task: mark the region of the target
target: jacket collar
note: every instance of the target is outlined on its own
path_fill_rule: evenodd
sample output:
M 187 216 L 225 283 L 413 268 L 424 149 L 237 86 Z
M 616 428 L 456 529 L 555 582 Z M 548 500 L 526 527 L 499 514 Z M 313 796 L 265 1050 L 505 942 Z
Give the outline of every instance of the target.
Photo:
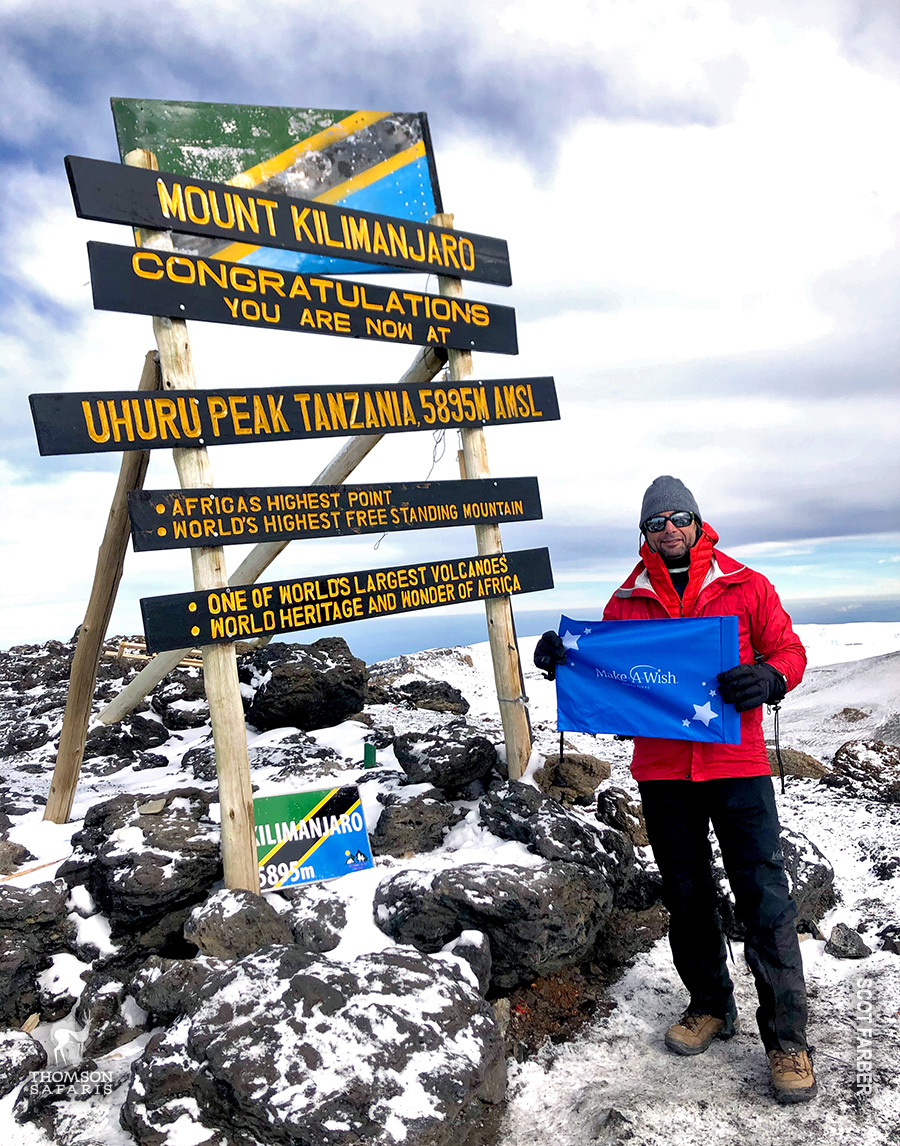
M 652 597 L 660 601 L 670 616 L 690 615 L 701 594 L 712 585 L 722 588 L 727 584 L 745 580 L 751 572 L 748 568 L 715 548 L 719 538 L 717 533 L 708 523 L 704 523 L 699 537 L 692 549 L 688 584 L 685 590 L 684 597 L 680 598 L 672 583 L 667 567 L 659 554 L 651 551 L 644 541 L 639 552 L 642 559 L 616 593 L 617 597 Z

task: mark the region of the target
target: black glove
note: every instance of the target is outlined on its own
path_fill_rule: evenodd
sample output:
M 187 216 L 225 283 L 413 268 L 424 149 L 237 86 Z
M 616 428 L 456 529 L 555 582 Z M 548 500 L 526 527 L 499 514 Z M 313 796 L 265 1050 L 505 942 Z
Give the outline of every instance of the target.
M 557 665 L 564 664 L 566 660 L 566 650 L 560 637 L 555 631 L 546 631 L 537 643 L 534 654 L 534 665 L 543 672 L 546 679 L 551 680 L 555 679 Z
M 741 664 L 717 675 L 720 696 L 727 703 L 733 704 L 737 712 L 744 712 L 765 704 L 776 704 L 783 699 L 787 691 L 785 678 L 767 662 L 762 662 L 752 665 Z

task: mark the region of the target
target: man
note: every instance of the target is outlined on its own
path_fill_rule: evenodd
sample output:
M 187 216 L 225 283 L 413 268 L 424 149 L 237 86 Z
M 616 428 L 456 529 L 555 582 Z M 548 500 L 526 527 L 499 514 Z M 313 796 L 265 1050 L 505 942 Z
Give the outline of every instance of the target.
M 663 900 L 670 914 L 669 935 L 674 964 L 691 997 L 686 1011 L 666 1032 L 665 1045 L 681 1056 L 705 1052 L 714 1038 L 727 1039 L 735 1033 L 736 1010 L 717 911 L 708 832 L 711 821 L 735 899 L 737 915 L 746 929 L 745 954 L 755 979 L 759 1001 L 757 1020 L 779 1102 L 804 1102 L 818 1092 L 806 1039 L 807 1007 L 801 957 L 795 927 L 796 907 L 791 899 L 783 865 L 770 765 L 762 730 L 762 705 L 778 703 L 802 678 L 807 656 L 769 580 L 716 549 L 718 534 L 702 520 L 696 500 L 680 480 L 667 475 L 656 478 L 644 495 L 639 524 L 643 539 L 641 561 L 605 607 L 604 621 L 731 615 L 738 617 L 740 664 L 718 675 L 720 697 L 741 712 L 741 744 L 731 745 L 635 737 L 631 771 L 639 786 L 649 840 L 663 881 Z M 545 633 L 535 651 L 535 663 L 551 680 L 567 655 L 557 633 Z

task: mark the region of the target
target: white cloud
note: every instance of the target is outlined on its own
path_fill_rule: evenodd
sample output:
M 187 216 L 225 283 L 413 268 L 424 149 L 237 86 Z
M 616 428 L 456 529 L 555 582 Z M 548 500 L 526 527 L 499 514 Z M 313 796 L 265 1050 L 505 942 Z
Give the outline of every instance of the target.
M 883 314 L 897 293 L 897 220 L 900 215 L 900 161 L 891 145 L 900 119 L 900 81 L 845 51 L 840 6 L 708 3 L 571 3 L 563 18 L 547 20 L 546 3 L 460 4 L 446 15 L 423 4 L 342 3 L 331 6 L 329 18 L 387 46 L 428 34 L 434 46 L 472 45 L 471 69 L 526 64 L 539 96 L 542 77 L 592 60 L 607 79 L 610 116 L 585 116 L 576 102 L 558 124 L 555 152 L 538 132 L 528 158 L 485 139 L 483 107 L 477 126 L 456 103 L 430 108 L 444 199 L 461 228 L 508 239 L 515 285 L 509 292 L 466 285 L 466 294 L 519 307 L 520 357 L 476 357 L 478 377 L 555 374 L 564 419 L 556 424 L 488 430 L 488 449 L 495 474 L 539 474 L 548 535 L 575 525 L 590 531 L 592 555 L 614 531 L 631 530 L 645 484 L 659 472 L 676 472 L 694 489 L 715 525 L 750 520 L 771 534 L 759 556 L 797 565 L 784 575 L 811 580 L 829 594 L 848 591 L 807 563 L 804 541 L 780 542 L 865 507 L 877 514 L 896 505 L 896 405 L 870 391 L 852 355 L 873 299 Z M 92 311 L 84 244 L 90 238 L 129 244 L 128 230 L 76 220 L 58 158 L 57 175 L 41 174 L 36 160 L 9 169 L 7 267 L 13 281 L 0 354 L 7 374 L 2 397 L 11 427 L 27 425 L 26 392 L 133 389 L 153 339 L 148 318 Z M 107 459 L 38 460 L 28 441 L 7 479 L 11 509 L 3 544 L 8 568 L 20 570 L 10 623 L 22 638 L 68 634 L 80 620 L 113 483 Z M 413 357 L 413 349 L 194 323 L 190 331 L 200 387 L 397 380 Z M 263 68 L 298 31 L 298 5 L 219 3 L 215 20 L 187 2 L 167 5 L 207 60 L 239 41 Z M 267 447 L 219 447 L 210 452 L 217 485 L 284 484 L 310 481 L 341 446 L 336 439 Z M 271 576 L 399 563 L 437 543 L 422 535 L 391 535 L 376 553 L 373 539 L 292 546 Z M 186 587 L 186 554 L 130 556 L 117 625 L 136 632 L 138 592 L 173 592 Z M 353 475 L 358 481 L 423 479 L 431 464 L 431 436 L 388 437 Z M 62 108 L 48 76 L 21 72 L 24 94 L 43 102 L 19 134 L 38 143 L 56 111 L 88 124 L 88 109 Z M 846 385 L 838 395 L 792 384 L 795 363 L 831 365 L 833 347 L 841 346 L 849 364 Z M 562 574 L 561 583 L 619 580 L 631 551 Z M 139 9 L 102 0 L 87 15 L 99 28 Z M 176 483 L 170 457 L 155 454 L 146 484 L 158 488 Z M 455 433 L 432 477 L 456 477 Z M 754 387 L 753 365 L 769 372 L 777 361 L 788 380 L 775 392 L 765 375 Z M 688 105 L 704 110 L 709 126 L 684 122 Z M 459 553 L 473 551 L 471 533 L 453 536 Z M 370 83 L 389 98 L 392 78 L 373 76 Z M 293 85 L 285 103 L 316 99 Z M 358 81 L 347 71 L 347 99 L 352 101 Z M 67 553 L 65 577 L 57 575 L 59 551 Z M 540 108 L 532 91 L 522 117 Z M 253 101 L 252 81 L 235 98 Z M 876 341 L 865 353 L 890 357 Z

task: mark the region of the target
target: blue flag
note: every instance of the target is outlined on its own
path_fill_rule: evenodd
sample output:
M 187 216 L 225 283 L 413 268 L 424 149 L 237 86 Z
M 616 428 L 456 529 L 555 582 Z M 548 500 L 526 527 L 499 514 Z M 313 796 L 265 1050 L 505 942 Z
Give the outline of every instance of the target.
M 735 616 L 629 621 L 578 621 L 562 616 L 559 633 L 567 650 L 567 661 L 556 670 L 558 730 L 732 744 L 740 744 L 740 717 L 733 705 L 724 703 L 717 691 L 716 674 L 739 664 L 738 621 Z

